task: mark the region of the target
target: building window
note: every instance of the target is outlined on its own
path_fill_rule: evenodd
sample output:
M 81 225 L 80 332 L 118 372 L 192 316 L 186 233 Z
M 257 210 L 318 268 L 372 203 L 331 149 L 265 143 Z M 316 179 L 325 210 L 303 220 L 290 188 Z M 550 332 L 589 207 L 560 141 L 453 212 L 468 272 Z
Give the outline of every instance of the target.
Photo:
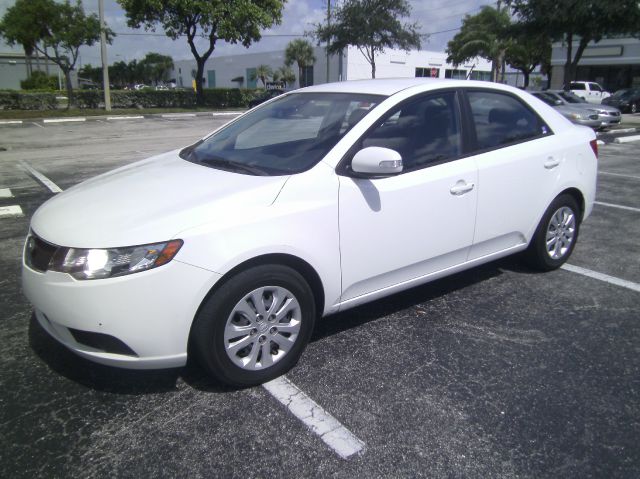
M 477 71 L 475 70 L 471 72 L 470 79 L 475 80 L 487 81 L 491 81 L 491 72 L 483 71 Z
M 454 79 L 466 79 L 467 71 L 465 70 L 450 69 L 446 69 L 445 72 L 445 78 Z
M 440 75 L 440 70 L 439 68 L 431 67 L 416 67 L 415 72 L 415 77 L 425 77 L 438 78 Z
M 302 68 L 302 75 L 299 82 L 300 83 L 300 87 L 312 86 L 314 84 L 313 80 L 314 74 L 314 69 L 313 65 L 309 66 L 306 66 Z

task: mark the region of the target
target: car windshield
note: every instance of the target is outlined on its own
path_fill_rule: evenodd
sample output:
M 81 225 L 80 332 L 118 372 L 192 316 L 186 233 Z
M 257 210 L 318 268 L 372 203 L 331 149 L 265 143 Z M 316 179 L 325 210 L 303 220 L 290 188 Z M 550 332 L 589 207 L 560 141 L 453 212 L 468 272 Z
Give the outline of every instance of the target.
M 534 96 L 551 106 L 558 106 L 556 98 L 555 98 L 551 95 L 547 93 L 535 93 Z
M 586 100 L 585 100 L 571 92 L 567 92 L 563 91 L 564 92 L 558 92 L 558 95 L 568 103 L 578 104 L 581 103 L 587 103 Z
M 282 96 L 242 117 L 203 140 L 181 151 L 180 155 L 183 159 L 207 166 L 245 174 L 264 175 L 285 175 L 302 172 L 317 164 L 351 127 L 364 117 L 372 108 L 383 100 L 385 96 L 345 93 L 296 93 Z
M 620 98 L 627 97 L 631 91 L 630 89 L 623 89 L 616 91 L 612 96 L 612 98 Z

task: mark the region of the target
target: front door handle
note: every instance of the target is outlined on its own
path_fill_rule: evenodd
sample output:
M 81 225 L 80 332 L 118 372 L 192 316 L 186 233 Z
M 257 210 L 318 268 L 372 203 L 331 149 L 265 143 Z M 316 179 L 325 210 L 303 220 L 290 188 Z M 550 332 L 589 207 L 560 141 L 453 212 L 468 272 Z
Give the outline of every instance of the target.
M 545 168 L 550 170 L 556 167 L 560 164 L 560 161 L 554 158 L 555 157 L 550 157 L 545 161 L 544 166 Z
M 473 182 L 468 183 L 463 180 L 459 180 L 455 185 L 451 187 L 450 192 L 452 195 L 459 196 L 464 194 L 472 190 L 475 186 Z

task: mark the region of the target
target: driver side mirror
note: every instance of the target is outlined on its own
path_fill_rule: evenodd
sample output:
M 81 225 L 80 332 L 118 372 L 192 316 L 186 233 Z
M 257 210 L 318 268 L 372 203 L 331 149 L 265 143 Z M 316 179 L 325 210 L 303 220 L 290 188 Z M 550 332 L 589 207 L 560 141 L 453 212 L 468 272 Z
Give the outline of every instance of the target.
M 371 146 L 363 149 L 357 152 L 354 156 L 351 163 L 351 168 L 353 172 L 369 176 L 388 176 L 397 174 L 403 171 L 402 156 L 396 151 L 388 148 Z

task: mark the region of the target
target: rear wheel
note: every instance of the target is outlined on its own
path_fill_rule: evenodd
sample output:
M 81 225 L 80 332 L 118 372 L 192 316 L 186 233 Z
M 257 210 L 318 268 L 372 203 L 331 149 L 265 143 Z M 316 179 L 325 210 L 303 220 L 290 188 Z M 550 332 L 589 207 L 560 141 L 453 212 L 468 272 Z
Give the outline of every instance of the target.
M 316 314 L 313 294 L 307 282 L 297 271 L 283 265 L 262 265 L 244 271 L 230 279 L 203 303 L 195 321 L 192 333 L 193 346 L 200 362 L 210 374 L 220 381 L 233 386 L 250 386 L 268 381 L 285 373 L 296 364 L 306 345 L 312 332 Z
M 539 224 L 528 248 L 525 253 L 525 258 L 528 264 L 537 270 L 549 271 L 558 268 L 568 260 L 575 246 L 578 237 L 580 222 L 580 210 L 576 201 L 571 195 L 564 194 L 557 197 L 547 209 Z

